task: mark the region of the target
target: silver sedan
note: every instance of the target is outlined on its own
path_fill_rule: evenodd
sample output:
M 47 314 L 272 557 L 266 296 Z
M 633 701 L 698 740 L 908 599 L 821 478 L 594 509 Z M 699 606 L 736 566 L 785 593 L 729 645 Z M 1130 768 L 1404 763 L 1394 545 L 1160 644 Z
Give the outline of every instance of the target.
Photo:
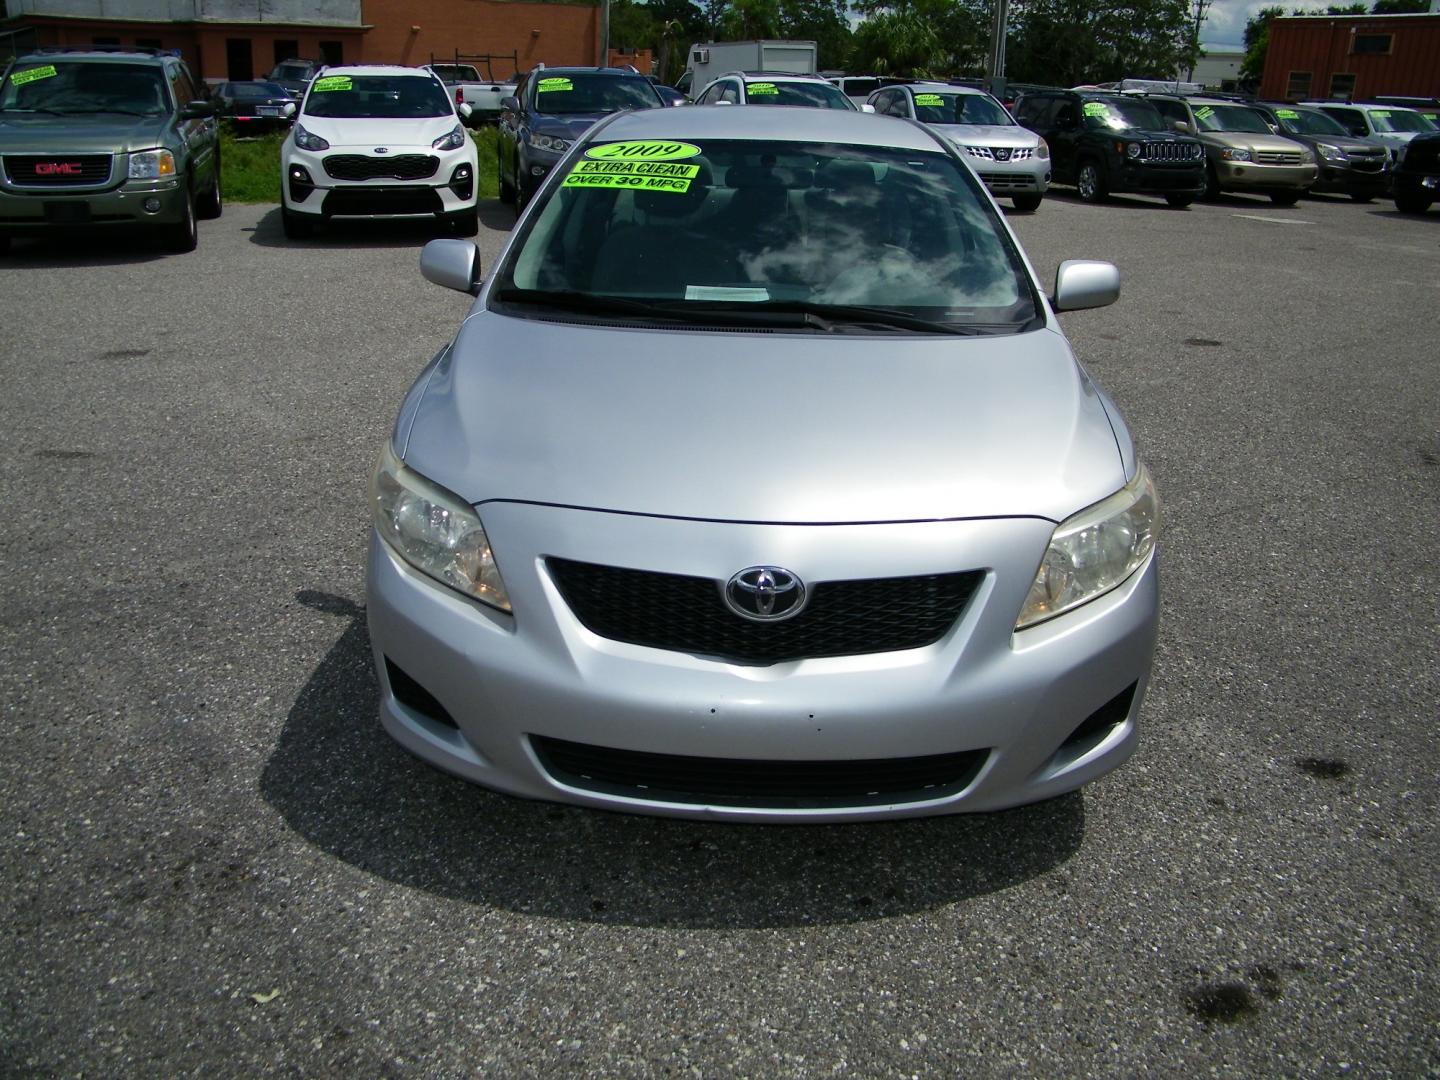
M 1066 262 L 1047 298 L 1003 219 L 952 143 L 915 124 L 845 111 L 698 107 L 618 114 L 596 125 L 557 165 L 484 281 L 471 242 L 434 240 L 420 261 L 428 279 L 476 295 L 469 317 L 408 393 L 372 478 L 368 610 L 385 729 L 421 759 L 499 791 L 608 809 L 734 821 L 837 821 L 997 809 L 1058 795 L 1112 770 L 1134 751 L 1158 625 L 1157 496 L 1118 409 L 1077 363 L 1054 312 L 1113 302 L 1119 275 L 1108 263 Z

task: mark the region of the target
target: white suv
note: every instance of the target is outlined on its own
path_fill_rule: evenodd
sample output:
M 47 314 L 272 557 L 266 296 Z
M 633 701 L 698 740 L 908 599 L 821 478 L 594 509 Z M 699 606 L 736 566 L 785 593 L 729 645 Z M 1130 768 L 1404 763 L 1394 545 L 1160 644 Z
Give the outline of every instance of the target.
M 370 65 L 328 68 L 311 82 L 294 125 L 281 146 L 282 214 L 285 233 L 290 238 L 307 235 L 315 223 L 337 217 L 434 216 L 444 221 L 459 235 L 472 236 L 477 232 L 477 150 L 462 125 L 470 106 L 453 104 L 445 85 L 432 73 L 415 68 Z

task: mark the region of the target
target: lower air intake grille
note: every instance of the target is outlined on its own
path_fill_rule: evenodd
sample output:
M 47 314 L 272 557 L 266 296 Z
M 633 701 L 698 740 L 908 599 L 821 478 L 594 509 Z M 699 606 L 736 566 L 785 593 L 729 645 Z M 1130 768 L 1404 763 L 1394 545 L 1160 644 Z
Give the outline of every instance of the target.
M 545 770 L 556 780 L 574 788 L 647 801 L 760 808 L 793 809 L 843 808 L 927 801 L 961 792 L 976 777 L 988 754 L 983 750 L 910 758 L 822 761 L 765 761 L 695 757 L 612 749 L 533 735 L 530 740 Z
M 546 565 L 571 611 L 594 634 L 617 641 L 761 666 L 809 658 L 888 652 L 923 647 L 941 639 L 959 617 L 984 574 L 980 571 L 910 577 L 823 582 L 811 586 L 807 606 L 792 619 L 769 623 L 753 622 L 730 611 L 722 597 L 723 582 L 710 579 L 605 566 L 551 557 Z

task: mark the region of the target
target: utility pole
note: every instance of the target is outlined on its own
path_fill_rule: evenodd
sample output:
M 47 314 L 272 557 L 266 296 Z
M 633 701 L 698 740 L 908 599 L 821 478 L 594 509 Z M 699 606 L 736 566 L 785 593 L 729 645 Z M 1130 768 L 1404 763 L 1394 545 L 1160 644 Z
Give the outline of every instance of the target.
M 608 66 L 610 46 L 610 0 L 601 0 L 600 54 L 599 59 L 599 66 L 603 67 Z
M 1192 0 L 1192 16 L 1191 37 L 1190 41 L 1192 56 L 1187 76 L 1187 81 L 1193 81 L 1196 61 L 1199 53 L 1201 27 L 1208 13 L 1212 0 Z
M 993 15 L 990 50 L 987 69 L 989 87 L 992 93 L 1003 93 L 1003 87 L 1005 72 L 1009 0 L 993 0 Z

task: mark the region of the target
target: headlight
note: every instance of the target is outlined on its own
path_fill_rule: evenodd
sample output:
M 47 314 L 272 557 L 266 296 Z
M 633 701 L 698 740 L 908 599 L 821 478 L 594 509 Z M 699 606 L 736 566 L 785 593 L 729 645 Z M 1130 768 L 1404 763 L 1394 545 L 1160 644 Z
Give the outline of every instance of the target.
M 452 150 L 461 148 L 465 144 L 466 136 L 463 129 L 460 125 L 456 125 L 450 132 L 432 142 L 432 149 L 439 150 Z
M 127 177 L 139 179 L 155 179 L 175 175 L 175 160 L 171 150 L 157 149 L 130 154 Z
M 1221 150 L 1220 155 L 1222 159 L 1238 161 L 1250 161 L 1252 157 L 1251 151 L 1244 149 L 1225 148 Z
M 512 608 L 482 524 L 470 506 L 407 468 L 395 455 L 388 439 L 371 482 L 370 499 L 374 523 L 381 538 L 415 569 L 468 596 L 509 613 Z
M 1158 499 L 1147 469 L 1141 464 L 1134 479 L 1115 494 L 1074 515 L 1056 527 L 1016 624 L 1017 630 L 1042 622 L 1106 593 L 1121 584 L 1143 564 L 1153 550 L 1159 528 Z
M 303 126 L 296 124 L 293 130 L 295 145 L 301 149 L 312 151 L 321 151 L 330 149 L 330 144 L 325 140 L 307 131 Z
M 1320 155 L 1328 161 L 1339 162 L 1344 162 L 1348 160 L 1347 155 L 1338 147 L 1326 144 L 1317 144 L 1316 148 Z
M 529 136 L 528 142 L 533 147 L 540 150 L 562 155 L 570 148 L 573 140 L 565 139 L 532 132 Z
M 1126 154 L 1129 159 L 1138 159 L 1141 155 L 1143 147 L 1138 143 L 1132 142 L 1126 145 Z
M 1041 139 L 1038 146 L 1035 150 L 1036 157 L 1043 160 L 1048 160 L 1050 156 L 1050 152 L 1048 144 L 1045 140 Z
M 1303 164 L 1310 164 L 1315 162 L 1316 158 L 1314 153 L 1307 149 L 1301 151 L 1300 159 Z

